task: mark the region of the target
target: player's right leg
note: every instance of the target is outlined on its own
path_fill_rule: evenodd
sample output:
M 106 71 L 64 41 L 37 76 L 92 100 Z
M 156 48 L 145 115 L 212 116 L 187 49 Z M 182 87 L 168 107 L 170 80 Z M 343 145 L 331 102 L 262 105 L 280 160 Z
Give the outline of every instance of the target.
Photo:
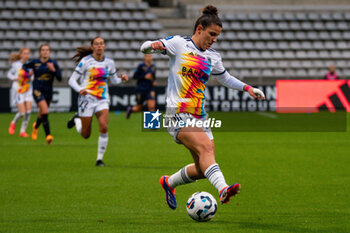
M 15 99 L 17 106 L 18 111 L 15 116 L 13 120 L 10 123 L 10 127 L 9 125 L 8 131 L 10 135 L 13 135 L 15 132 L 16 125 L 20 119 L 24 117 L 25 113 L 25 109 L 23 97 L 21 94 L 17 93 L 15 95 Z
M 36 103 L 39 108 L 36 122 L 33 123 L 32 133 L 31 136 L 32 140 L 37 140 L 38 134 L 38 129 L 42 122 L 42 110 L 39 105 L 39 103 L 45 99 L 43 95 L 40 90 L 34 89 L 33 92 L 33 97 Z
M 100 103 L 102 104 L 98 106 L 100 107 L 95 109 L 97 112 L 95 114 L 97 118 L 99 126 L 99 131 L 98 146 L 97 153 L 96 166 L 102 167 L 106 166 L 105 165 L 103 161 L 103 158 L 107 148 L 108 142 L 108 130 L 109 112 L 109 108 L 107 103 Z M 104 105 L 105 107 L 102 106 Z
M 51 135 L 49 122 L 48 118 L 49 108 L 50 99 L 46 100 L 47 99 L 42 99 L 39 103 L 38 101 L 38 106 L 40 110 L 41 116 L 41 121 L 43 125 L 46 136 L 46 142 L 48 145 L 52 143 L 53 139 L 54 139 L 52 135 Z M 37 129 L 37 126 L 34 127 Z

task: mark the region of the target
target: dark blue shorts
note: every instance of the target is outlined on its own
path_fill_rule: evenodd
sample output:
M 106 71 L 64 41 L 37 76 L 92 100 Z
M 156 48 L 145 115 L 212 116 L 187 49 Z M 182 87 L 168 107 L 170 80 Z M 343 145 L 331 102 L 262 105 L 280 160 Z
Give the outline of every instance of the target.
M 33 95 L 34 99 L 37 104 L 41 101 L 44 100 L 46 101 L 49 106 L 52 100 L 52 92 L 37 90 L 39 89 L 33 89 Z
M 137 100 L 137 104 L 139 104 L 143 105 L 144 101 L 149 100 L 155 100 L 155 92 L 153 89 L 152 91 L 146 92 L 139 92 L 139 90 L 136 94 Z

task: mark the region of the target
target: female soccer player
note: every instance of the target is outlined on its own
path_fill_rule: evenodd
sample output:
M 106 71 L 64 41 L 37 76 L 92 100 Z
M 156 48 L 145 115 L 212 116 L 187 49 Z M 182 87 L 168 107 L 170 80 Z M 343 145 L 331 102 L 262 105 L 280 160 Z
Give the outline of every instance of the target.
M 77 48 L 75 56 L 73 58 L 78 65 L 69 80 L 69 84 L 75 91 L 79 93 L 78 104 L 78 115 L 75 115 L 67 124 L 68 128 L 71 128 L 75 125 L 78 132 L 85 139 L 89 138 L 91 131 L 92 116 L 95 114 L 98 121 L 100 134 L 98 141 L 98 149 L 96 166 L 105 166 L 102 160 L 108 143 L 109 98 L 107 81 L 110 77 L 113 84 L 118 84 L 129 79 L 126 74 L 121 74 L 120 78 L 117 77 L 115 65 L 113 60 L 104 56 L 105 46 L 105 42 L 103 38 L 99 37 L 94 37 L 91 42 L 91 46 Z M 80 81 L 81 85 L 78 84 L 78 79 L 82 79 Z
M 32 73 L 28 70 L 23 69 L 22 66 L 28 61 L 30 54 L 30 48 L 21 48 L 18 54 L 11 54 L 10 57 L 11 67 L 7 75 L 9 79 L 13 81 L 12 88 L 13 94 L 14 92 L 14 97 L 18 110 L 14 118 L 11 122 L 8 131 L 12 136 L 15 132 L 16 124 L 23 116 L 24 118 L 21 125 L 19 137 L 28 137 L 26 130 L 30 117 L 32 106 L 33 99 L 32 94 Z
M 39 49 L 40 59 L 35 59 L 30 62 L 23 65 L 23 69 L 33 69 L 34 73 L 33 90 L 33 97 L 39 108 L 37 120 L 33 123 L 32 139 L 37 140 L 38 133 L 38 129 L 42 122 L 45 131 L 46 137 L 46 143 L 51 144 L 54 139 L 50 132 L 49 120 L 48 119 L 49 110 L 49 106 L 52 100 L 53 90 L 53 83 L 55 76 L 58 81 L 61 81 L 62 79 L 61 71 L 56 61 L 50 58 L 50 46 L 47 44 L 42 44 Z
M 155 93 L 154 88 L 156 85 L 156 66 L 152 62 L 153 58 L 152 54 L 145 54 L 143 63 L 139 64 L 135 71 L 133 78 L 137 80 L 136 96 L 137 98 L 137 105 L 132 107 L 128 107 L 126 113 L 126 118 L 128 119 L 132 112 L 141 112 L 145 100 L 149 111 L 155 111 L 155 104 L 156 106 L 155 97 Z
M 167 91 L 167 111 L 166 116 L 170 116 L 170 120 L 175 121 L 180 119 L 186 122 L 187 119 L 194 120 L 206 119 L 208 117 L 204 109 L 205 95 L 205 85 L 208 80 L 210 74 L 218 80 L 223 85 L 230 88 L 246 91 L 255 98 L 264 99 L 264 95 L 261 91 L 242 82 L 229 74 L 223 66 L 220 54 L 209 47 L 216 42 L 218 37 L 222 30 L 222 23 L 218 15 L 217 8 L 210 5 L 203 8 L 203 13 L 197 20 L 194 27 L 194 33 L 192 37 L 173 36 L 157 41 L 146 41 L 141 47 L 142 53 L 153 53 L 158 52 L 169 56 L 170 62 L 170 68 Z M 227 203 L 231 197 L 240 192 L 240 184 L 227 185 L 224 176 L 215 160 L 213 136 L 210 128 L 188 127 L 173 127 L 167 129 L 177 143 L 182 144 L 189 150 L 195 163 L 187 165 L 171 176 L 161 176 L 160 182 L 166 194 L 167 203 L 171 209 L 176 209 L 175 188 L 179 185 L 193 182 L 198 179 L 207 178 L 218 191 L 221 203 Z

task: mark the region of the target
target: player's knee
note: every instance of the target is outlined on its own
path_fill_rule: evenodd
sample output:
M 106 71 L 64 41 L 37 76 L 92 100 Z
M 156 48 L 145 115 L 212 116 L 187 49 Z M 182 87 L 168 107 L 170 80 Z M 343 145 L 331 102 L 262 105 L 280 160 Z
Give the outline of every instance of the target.
M 100 127 L 100 132 L 103 133 L 107 133 L 108 132 L 108 128 L 107 125 L 104 125 Z
M 83 130 L 81 133 L 81 135 L 84 139 L 88 139 L 90 137 L 91 133 L 92 132 L 86 131 Z
M 196 150 L 197 149 L 198 154 L 200 157 L 203 156 L 214 154 L 214 150 L 212 145 L 210 144 L 212 143 L 201 143 L 197 146 Z
M 90 136 L 90 134 L 82 134 L 84 133 L 81 134 L 84 139 L 88 139 Z
M 138 112 L 140 112 L 142 109 L 142 105 L 136 105 L 135 111 Z

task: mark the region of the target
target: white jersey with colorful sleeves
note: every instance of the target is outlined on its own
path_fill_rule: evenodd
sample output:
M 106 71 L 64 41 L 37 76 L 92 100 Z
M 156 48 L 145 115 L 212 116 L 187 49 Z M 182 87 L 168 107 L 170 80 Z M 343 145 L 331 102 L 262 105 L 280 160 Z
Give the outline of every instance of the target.
M 115 65 L 114 60 L 104 57 L 102 61 L 97 61 L 92 55 L 88 55 L 82 59 L 76 68 L 74 72 L 78 73 L 80 76 L 80 84 L 81 82 L 80 89 L 86 89 L 90 95 L 94 96 L 98 99 L 105 99 L 109 100 L 108 87 L 108 78 L 115 79 L 119 79 L 117 77 Z
M 22 68 L 23 64 L 20 60 L 13 62 L 7 76 L 11 80 L 15 80 L 13 79 L 18 78 L 21 80 L 17 81 L 13 81 L 12 87 L 15 92 L 21 94 L 29 92 L 31 96 L 32 90 L 32 84 L 33 76 L 29 76 L 28 72 Z
M 226 71 L 222 63 L 221 55 L 213 49 L 203 50 L 196 46 L 190 37 L 174 36 L 173 36 L 160 40 L 166 49 L 162 52 L 170 57 L 170 66 L 167 93 L 167 108 L 175 108 L 177 113 L 190 113 L 199 118 L 206 116 L 205 108 L 205 85 L 209 78 L 210 74 L 219 76 L 225 73 Z

